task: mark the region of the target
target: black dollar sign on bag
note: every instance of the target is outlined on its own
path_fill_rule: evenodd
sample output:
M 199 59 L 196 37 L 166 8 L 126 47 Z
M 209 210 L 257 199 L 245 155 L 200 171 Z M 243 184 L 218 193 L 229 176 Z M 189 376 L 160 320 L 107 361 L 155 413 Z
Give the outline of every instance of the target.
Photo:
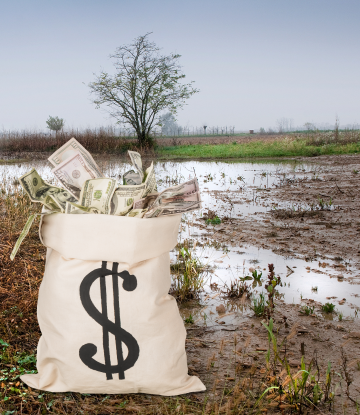
M 105 364 L 96 361 L 93 357 L 97 353 L 97 348 L 94 344 L 90 343 L 83 345 L 79 351 L 79 356 L 83 363 L 91 369 L 101 372 L 106 373 L 107 380 L 112 379 L 112 373 L 119 373 L 119 379 L 125 379 L 124 371 L 134 366 L 139 356 L 139 346 L 135 338 L 129 333 L 121 328 L 120 314 L 119 295 L 118 277 L 123 278 L 123 289 L 127 291 L 132 291 L 136 289 L 137 285 L 137 280 L 134 275 L 130 275 L 128 271 L 117 272 L 118 268 L 118 263 L 113 263 L 112 272 L 106 268 L 108 262 L 102 261 L 102 268 L 95 269 L 85 276 L 80 286 L 80 298 L 83 305 L 88 314 L 98 323 L 103 327 L 103 343 Z M 110 321 L 107 316 L 106 290 L 105 277 L 112 274 L 115 322 Z M 100 287 L 102 310 L 101 312 L 95 307 L 90 297 L 90 291 L 92 284 L 100 277 Z M 111 365 L 110 359 L 109 342 L 109 332 L 115 336 L 118 365 Z M 128 352 L 126 359 L 123 358 L 122 343 L 126 345 Z

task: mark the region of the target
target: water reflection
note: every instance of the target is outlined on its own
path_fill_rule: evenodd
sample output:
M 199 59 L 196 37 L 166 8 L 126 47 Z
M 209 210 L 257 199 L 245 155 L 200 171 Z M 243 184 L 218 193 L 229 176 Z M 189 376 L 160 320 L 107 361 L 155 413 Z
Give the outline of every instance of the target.
M 212 291 L 211 284 L 225 285 L 236 279 L 251 274 L 249 267 L 263 273 L 261 281 L 246 281 L 256 293 L 264 292 L 264 281 L 266 277 L 268 263 L 274 263 L 276 274 L 281 276 L 284 285 L 279 288 L 279 292 L 286 302 L 299 303 L 305 299 L 313 299 L 322 303 L 333 301 L 344 316 L 354 315 L 354 311 L 360 306 L 360 286 L 356 279 L 350 279 L 358 275 L 351 262 L 344 269 L 334 270 L 335 259 L 327 263 L 309 262 L 302 259 L 279 255 L 269 250 L 252 246 L 246 246 L 239 249 L 207 239 L 203 230 L 191 226 L 191 221 L 205 211 L 213 209 L 225 215 L 234 217 L 239 216 L 252 220 L 253 215 L 266 212 L 274 208 L 274 203 L 269 196 L 272 189 L 295 180 L 321 180 L 321 168 L 313 164 L 305 164 L 297 162 L 266 163 L 262 162 L 237 162 L 232 160 L 212 162 L 205 161 L 173 162 L 155 162 L 155 168 L 159 191 L 170 186 L 186 180 L 196 175 L 200 183 L 204 208 L 202 212 L 184 216 L 180 236 L 182 240 L 186 238 L 199 241 L 196 253 L 206 262 L 210 263 L 213 268 L 201 299 L 201 305 L 196 309 L 194 318 L 203 324 L 214 325 L 219 318 L 216 308 L 219 304 L 226 304 L 226 316 L 222 318 L 226 325 L 238 319 L 244 318 L 252 313 L 248 306 L 224 299 L 221 293 Z M 45 180 L 55 184 L 51 171 L 52 166 L 45 161 L 35 160 L 11 165 L 0 165 L 0 176 L 14 187 L 18 185 L 17 179 L 34 166 Z M 99 164 L 106 176 L 119 179 L 131 167 L 129 163 L 110 158 L 100 158 Z M 294 207 L 289 201 L 277 203 L 277 208 L 310 208 L 305 205 Z M 226 196 L 221 198 L 215 196 L 220 192 Z M 346 302 L 338 303 L 345 298 Z

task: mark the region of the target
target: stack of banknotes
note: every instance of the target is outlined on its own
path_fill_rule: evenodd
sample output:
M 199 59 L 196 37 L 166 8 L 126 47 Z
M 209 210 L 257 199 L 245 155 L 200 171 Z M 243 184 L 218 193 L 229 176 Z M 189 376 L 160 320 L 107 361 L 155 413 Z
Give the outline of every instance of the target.
M 169 215 L 180 214 L 202 208 L 198 182 L 196 178 L 181 184 L 166 189 L 158 193 L 153 163 L 144 172 L 140 154 L 133 151 L 128 151 L 134 169 L 124 173 L 121 184 L 116 179 L 104 177 L 100 169 L 91 155 L 75 138 L 72 138 L 48 158 L 53 167 L 52 172 L 62 187 L 55 186 L 44 181 L 34 168 L 19 178 L 20 184 L 33 202 L 42 203 L 44 207 L 42 215 L 55 213 L 72 214 L 102 214 L 143 218 L 152 218 Z M 22 241 L 28 232 L 37 213 L 30 216 L 17 242 L 11 255 L 13 260 Z

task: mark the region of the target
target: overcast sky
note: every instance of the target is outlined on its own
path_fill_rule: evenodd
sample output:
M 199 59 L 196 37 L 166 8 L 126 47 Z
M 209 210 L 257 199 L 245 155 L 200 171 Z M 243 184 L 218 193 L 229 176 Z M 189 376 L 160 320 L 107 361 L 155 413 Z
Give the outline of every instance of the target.
M 177 115 L 178 123 L 184 126 L 235 126 L 235 130 L 243 130 L 275 127 L 279 118 L 292 119 L 294 125 L 302 125 L 306 122 L 334 124 L 336 117 L 344 124 L 360 123 L 359 101 L 360 97 L 360 0 L 354 0 L 133 0 L 16 0 L 10 1 L 0 0 L 0 129 L 13 130 L 30 129 L 45 130 L 48 116 L 58 116 L 65 119 L 67 127 L 79 128 L 107 126 L 115 122 L 102 110 L 97 110 L 91 100 L 88 84 L 101 69 L 113 71 L 112 62 L 109 56 L 118 46 L 131 43 L 133 39 L 148 32 L 153 32 L 150 38 L 167 54 L 173 52 L 181 54 L 180 60 L 187 81 L 193 81 L 200 92 L 188 100 L 188 105 Z

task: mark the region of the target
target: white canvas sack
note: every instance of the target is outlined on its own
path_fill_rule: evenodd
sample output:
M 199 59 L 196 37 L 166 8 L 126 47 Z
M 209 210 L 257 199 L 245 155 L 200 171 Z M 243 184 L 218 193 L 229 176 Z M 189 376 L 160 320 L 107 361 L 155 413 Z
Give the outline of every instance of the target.
M 28 374 L 20 377 L 26 384 L 34 388 L 54 392 L 71 391 L 85 393 L 145 393 L 169 396 L 205 390 L 205 386 L 197 377 L 188 375 L 185 347 L 186 332 L 174 298 L 168 294 L 171 280 L 169 252 L 176 244 L 181 215 L 146 219 L 89 214 L 77 215 L 54 214 L 44 217 L 40 226 L 40 237 L 47 250 L 45 273 L 39 292 L 38 307 L 38 320 L 42 334 L 37 349 L 37 374 Z

